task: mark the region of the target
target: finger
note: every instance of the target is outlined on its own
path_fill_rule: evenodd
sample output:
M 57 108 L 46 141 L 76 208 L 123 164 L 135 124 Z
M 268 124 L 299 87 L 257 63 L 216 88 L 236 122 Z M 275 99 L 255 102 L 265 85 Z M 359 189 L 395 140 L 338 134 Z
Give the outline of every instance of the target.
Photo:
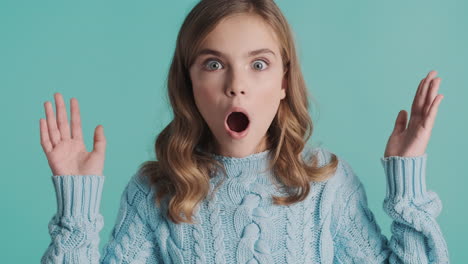
M 40 133 L 41 145 L 45 153 L 47 153 L 53 150 L 53 147 L 51 142 L 49 138 L 48 130 L 46 120 L 42 118 L 40 120 Z
M 97 152 L 102 154 L 105 153 L 106 141 L 104 134 L 104 130 L 102 125 L 98 125 L 95 130 L 94 138 L 94 142 L 93 151 Z
M 82 140 L 82 128 L 81 124 L 80 111 L 78 101 L 75 97 L 70 99 L 71 110 L 71 114 L 72 138 Z
M 442 94 L 438 94 L 440 95 L 437 95 L 432 104 L 429 110 L 428 114 L 425 118 L 423 123 L 423 127 L 426 129 L 432 130 L 433 127 L 440 103 L 444 97 Z
M 426 116 L 428 111 L 438 92 L 440 86 L 441 78 L 440 77 L 433 79 L 433 81 L 431 82 L 431 86 L 428 92 L 428 93 L 424 108 L 423 110 L 424 116 Z
M 420 82 L 419 84 L 413 100 L 411 111 L 411 115 L 413 116 L 415 112 L 416 108 L 417 110 L 417 105 L 418 99 L 422 89 L 423 83 L 426 78 L 423 78 Z
M 417 101 L 415 102 L 416 106 L 415 109 L 414 114 L 421 116 L 425 115 L 424 114 L 423 110 L 425 102 L 426 102 L 427 91 L 430 83 L 434 77 L 438 73 L 435 71 L 430 71 L 427 76 L 424 80 L 420 89 L 419 93 L 415 99 Z
M 58 128 L 61 134 L 61 138 L 64 140 L 66 139 L 70 139 L 70 129 L 67 118 L 67 114 L 66 107 L 64 102 L 63 97 L 60 93 L 55 93 L 55 100 L 57 116 L 57 120 Z
M 398 114 L 396 119 L 394 128 L 394 132 L 400 133 L 402 132 L 406 129 L 407 125 L 407 113 L 405 110 L 401 110 Z
M 60 142 L 61 138 L 60 132 L 58 130 L 56 121 L 51 102 L 48 101 L 44 103 L 45 108 L 47 125 L 50 140 L 52 143 L 53 147 L 54 147 Z

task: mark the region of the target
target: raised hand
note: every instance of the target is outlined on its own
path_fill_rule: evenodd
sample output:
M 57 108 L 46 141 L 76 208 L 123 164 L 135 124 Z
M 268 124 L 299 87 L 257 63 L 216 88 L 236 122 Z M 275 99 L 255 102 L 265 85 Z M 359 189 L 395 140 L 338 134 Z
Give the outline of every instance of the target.
M 76 98 L 70 99 L 71 125 L 71 132 L 68 122 L 66 108 L 62 95 L 59 92 L 54 94 L 56 106 L 57 118 L 55 116 L 53 111 L 51 102 L 47 101 L 44 104 L 46 116 L 46 120 L 42 118 L 40 120 L 40 133 L 41 145 L 46 155 L 50 167 L 54 176 L 63 175 L 103 175 L 103 170 L 105 157 L 106 141 L 102 125 L 98 125 L 95 129 L 94 138 L 94 148 L 92 152 L 87 152 L 83 139 L 80 115 L 78 102 Z
M 411 109 L 411 117 L 407 127 L 407 113 L 404 109 L 399 112 L 396 120 L 394 129 L 387 143 L 384 157 L 395 156 L 411 157 L 415 156 L 419 156 L 424 154 L 429 141 L 437 113 L 439 105 L 444 96 L 441 94 L 437 94 L 441 80 L 439 77 L 435 78 L 437 71 L 430 71 L 426 77 L 422 79 L 418 87 Z

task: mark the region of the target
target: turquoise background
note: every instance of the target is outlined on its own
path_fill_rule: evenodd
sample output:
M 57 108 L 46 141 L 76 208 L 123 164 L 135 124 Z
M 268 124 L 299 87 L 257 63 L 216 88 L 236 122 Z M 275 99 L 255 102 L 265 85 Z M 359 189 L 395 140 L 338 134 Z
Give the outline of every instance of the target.
M 69 113 L 69 99 L 76 96 L 80 104 L 86 146 L 91 150 L 94 127 L 103 124 L 108 143 L 104 173 L 106 177 L 101 206 L 106 225 L 101 232 L 101 248 L 107 242 L 117 214 L 121 193 L 140 162 L 154 158 L 153 143 L 156 136 L 172 118 L 166 94 L 165 81 L 179 28 L 184 18 L 196 1 L 172 1 L 168 4 L 161 1 L 82 1 L 78 2 L 52 1 L 17 1 L 1 0 L 0 5 L 0 111 L 2 119 L 2 189 L 1 246 L 3 263 L 37 263 L 50 242 L 47 224 L 57 209 L 50 169 L 40 144 L 39 119 L 45 117 L 43 103 L 48 100 L 54 103 L 52 93 L 59 92 L 64 95 Z M 468 46 L 468 1 L 402 1 L 290 1 L 282 0 L 277 2 L 292 26 L 296 37 L 299 55 L 309 90 L 318 102 L 310 111 L 316 128 L 310 142 L 322 145 L 348 161 L 364 183 L 367 192 L 369 205 L 385 235 L 390 236 L 390 219 L 381 209 L 386 187 L 384 172 L 380 161 L 399 109 L 409 110 L 419 81 L 431 70 L 437 70 L 442 80 L 439 93 L 444 94 L 428 149 L 427 180 L 428 188 L 437 192 L 443 203 L 443 211 L 437 219 L 447 240 L 452 263 L 461 263 L 468 258 L 466 245 L 468 209 L 466 160 L 468 120 L 466 107 Z

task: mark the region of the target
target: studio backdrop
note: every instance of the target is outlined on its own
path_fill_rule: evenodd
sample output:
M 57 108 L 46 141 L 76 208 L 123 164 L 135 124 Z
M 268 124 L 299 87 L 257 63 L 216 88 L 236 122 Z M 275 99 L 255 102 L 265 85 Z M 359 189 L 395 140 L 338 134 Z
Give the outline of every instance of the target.
M 100 234 L 100 249 L 107 242 L 118 212 L 120 197 L 126 184 L 142 162 L 154 158 L 154 140 L 161 130 L 171 121 L 172 115 L 167 96 L 166 79 L 178 31 L 184 18 L 197 1 L 190 0 L 170 1 L 29 1 L 1 0 L 0 5 L 0 90 L 1 140 L 0 162 L 2 170 L 1 213 L 1 235 L 2 263 L 37 263 L 49 244 L 48 223 L 56 211 L 56 200 L 51 178 L 52 174 L 40 144 L 39 119 L 45 118 L 44 101 L 54 102 L 53 94 L 58 91 L 64 96 L 69 117 L 70 97 L 79 99 L 85 141 L 88 151 L 92 150 L 94 128 L 100 124 L 104 126 L 107 143 L 104 173 L 106 177 L 101 204 L 105 224 Z M 364 184 L 369 204 L 383 233 L 390 239 L 391 218 L 384 213 L 382 206 L 386 188 L 385 175 L 380 161 L 398 112 L 404 108 L 408 113 L 419 82 L 430 70 L 436 70 L 442 80 L 439 91 L 443 96 L 427 151 L 427 188 L 438 193 L 444 207 L 437 220 L 447 241 L 452 263 L 465 263 L 468 258 L 467 241 L 468 189 L 468 112 L 467 108 L 468 88 L 467 74 L 468 70 L 468 2 L 459 0 L 373 1 L 296 1 L 277 0 L 278 4 L 292 26 L 301 65 L 311 97 L 310 113 L 314 123 L 314 131 L 308 143 L 322 146 L 348 161 Z

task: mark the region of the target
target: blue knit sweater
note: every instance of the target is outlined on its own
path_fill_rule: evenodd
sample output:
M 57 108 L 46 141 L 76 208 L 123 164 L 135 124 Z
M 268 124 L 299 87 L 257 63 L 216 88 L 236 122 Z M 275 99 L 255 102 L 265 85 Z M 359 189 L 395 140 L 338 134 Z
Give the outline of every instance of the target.
M 93 175 L 66 175 L 52 176 L 57 198 L 57 212 L 49 222 L 49 232 L 52 240 L 41 259 L 42 263 L 260 263 L 266 264 L 283 263 L 449 263 L 447 246 L 436 218 L 441 213 L 442 205 L 437 193 L 426 190 L 425 173 L 427 154 L 415 157 L 393 157 L 381 158 L 387 182 L 387 190 L 382 209 L 393 219 L 390 241 L 385 237 L 368 207 L 364 186 L 346 161 L 338 157 L 339 163 L 336 173 L 325 182 L 311 182 L 311 191 L 306 200 L 289 206 L 277 206 L 271 203 L 270 195 L 281 195 L 270 179 L 270 172 L 260 172 L 267 167 L 270 150 L 240 158 L 212 155 L 224 163 L 228 176 L 211 200 L 206 198 L 195 212 L 196 224 L 175 224 L 166 218 L 161 209 L 154 205 L 154 190 L 138 172 L 134 174 L 122 194 L 119 212 L 108 241 L 101 255 L 99 251 L 99 234 L 104 222 L 99 210 L 103 185 L 105 177 Z M 330 152 L 323 148 L 305 147 L 303 157 L 317 153 L 320 164 L 325 165 L 330 159 Z M 211 179 L 211 190 L 223 176 L 219 175 Z

